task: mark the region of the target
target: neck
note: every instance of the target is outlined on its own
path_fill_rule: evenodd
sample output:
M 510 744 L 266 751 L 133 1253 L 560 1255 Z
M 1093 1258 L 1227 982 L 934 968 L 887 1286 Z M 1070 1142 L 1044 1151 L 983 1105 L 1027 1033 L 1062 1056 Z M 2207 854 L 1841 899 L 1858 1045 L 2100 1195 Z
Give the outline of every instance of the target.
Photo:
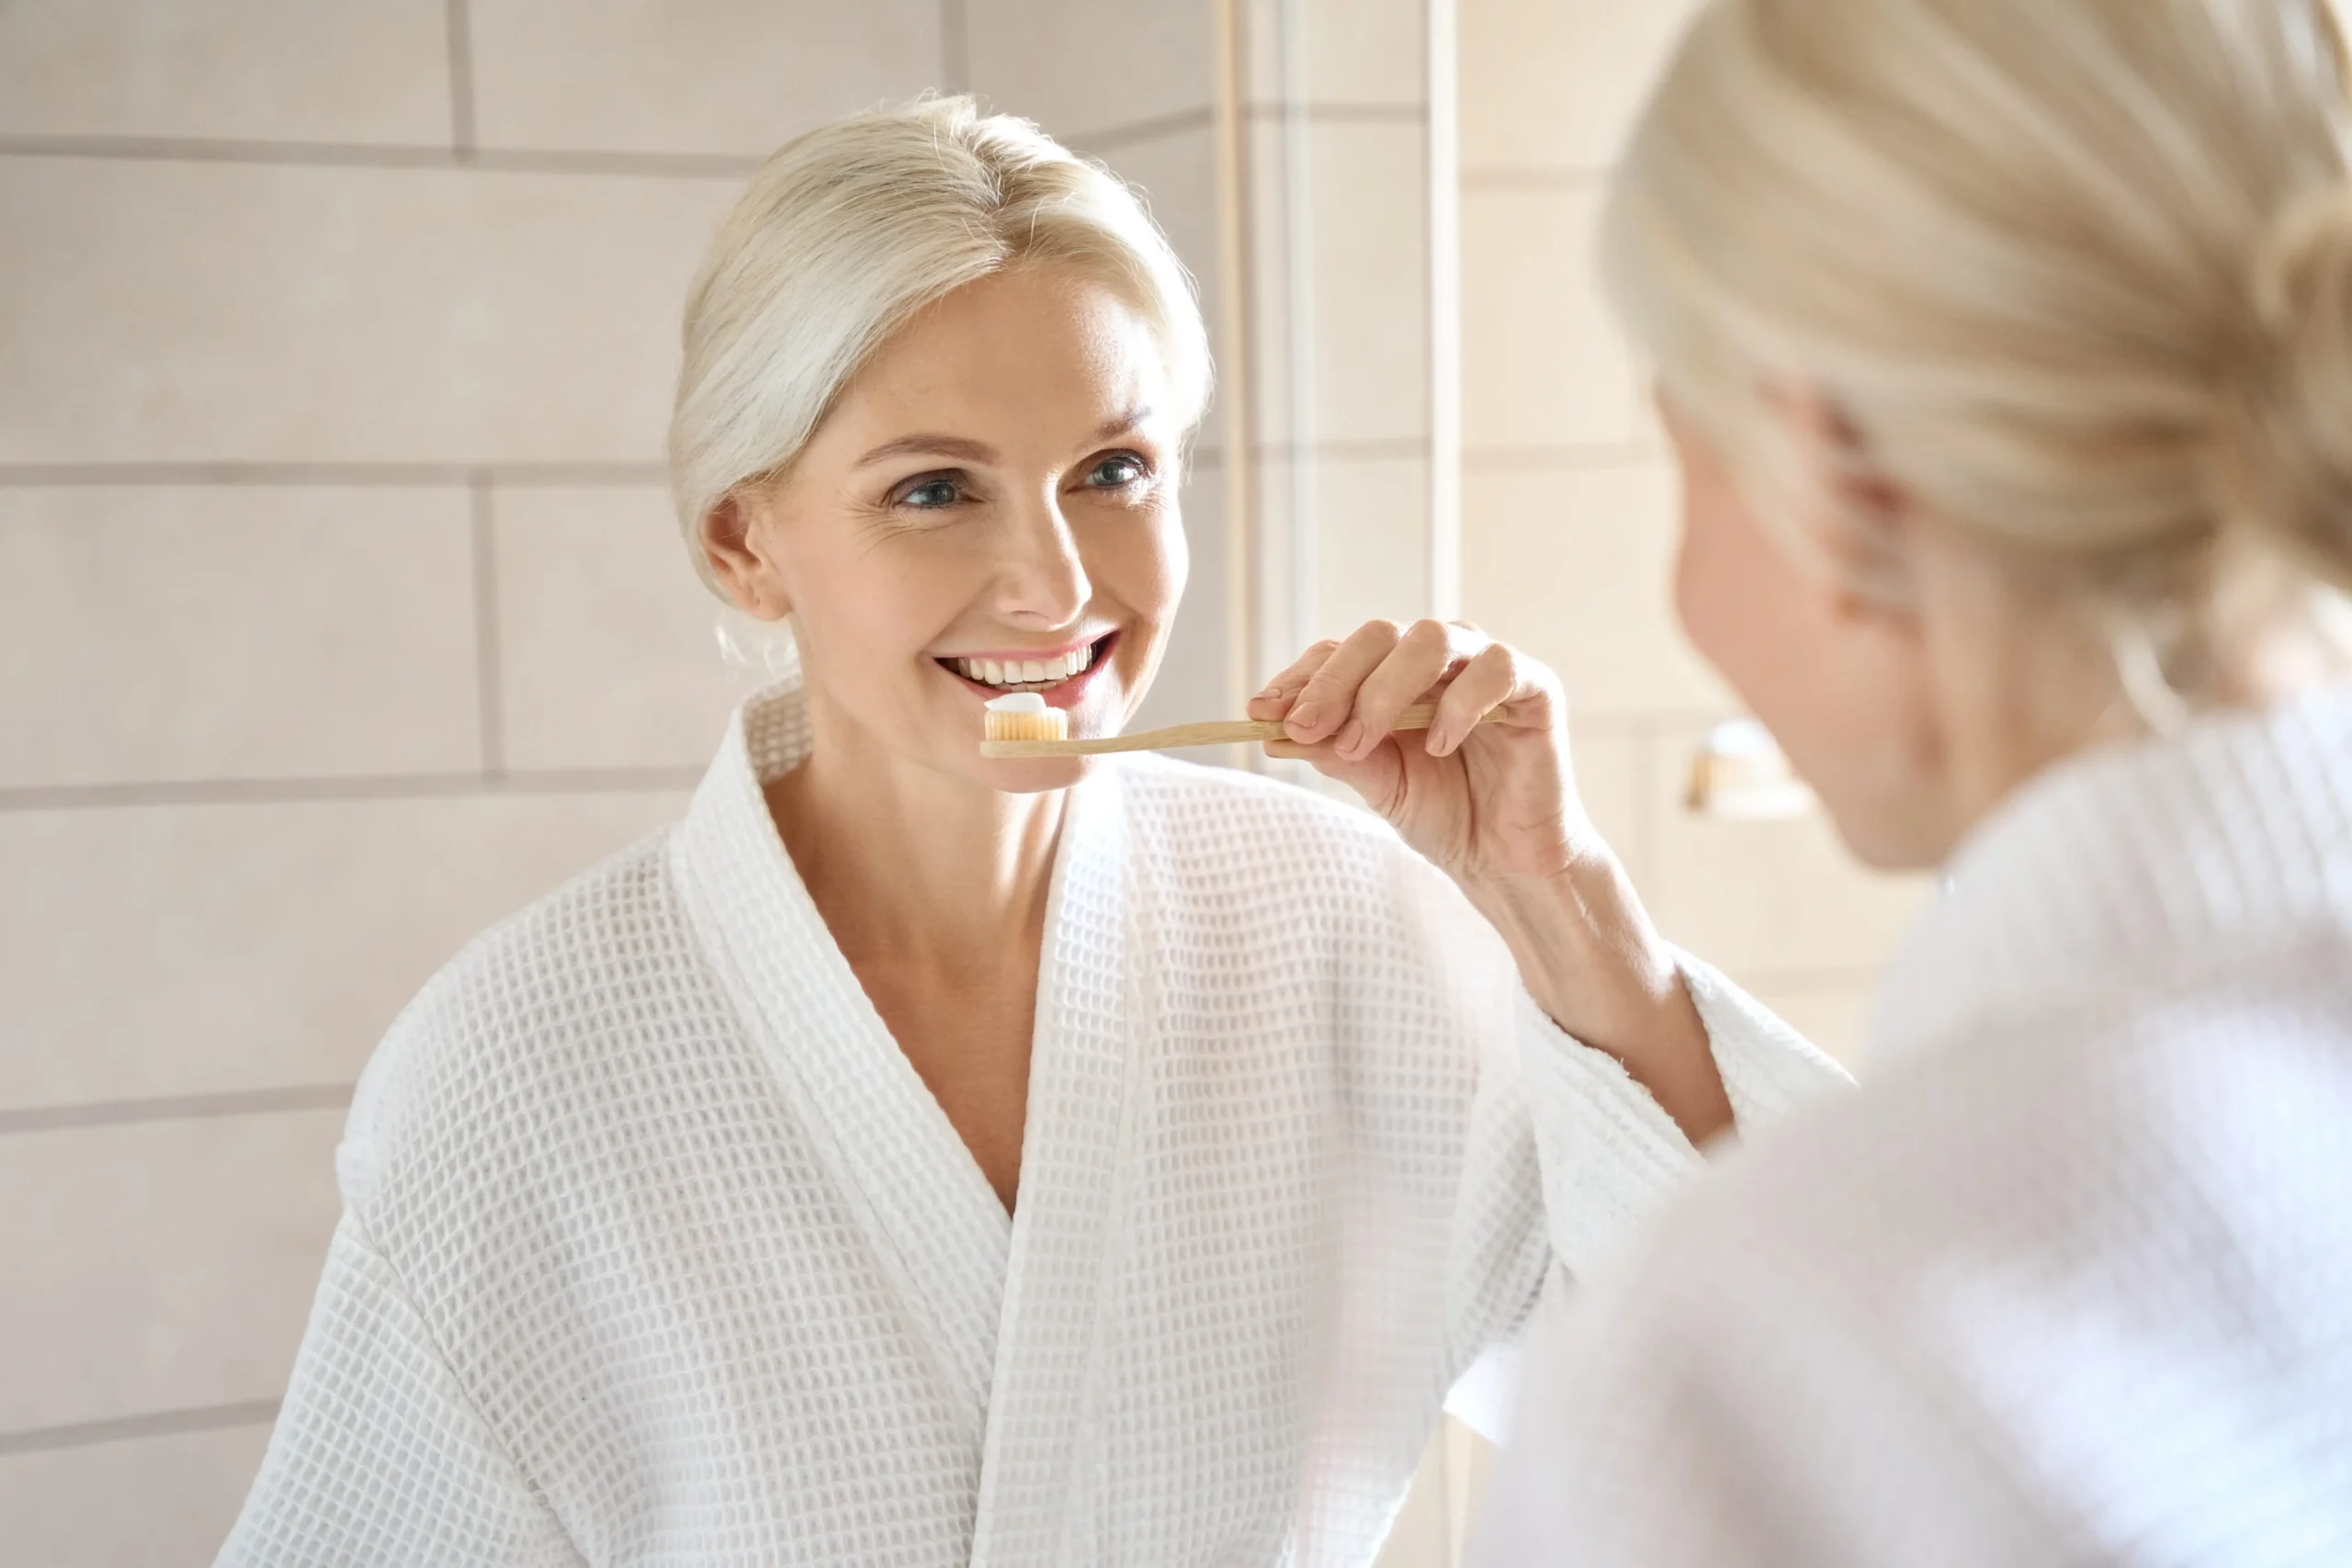
M 2071 757 L 2166 732 L 2198 714 L 2265 711 L 2352 678 L 2352 658 L 2300 625 L 2288 624 L 2245 639 L 2194 709 L 2150 714 L 2117 673 L 2113 654 L 2102 641 L 2063 634 L 1989 639 L 1970 654 L 1973 666 L 1993 678 L 1946 688 L 1946 707 L 1957 797 L 1964 828 L 1973 829 L 2028 781 Z M 1984 645 L 2005 649 L 2009 657 L 1984 660 Z
M 963 974 L 989 973 L 1026 953 L 1034 961 L 1042 933 L 1066 792 L 1010 795 L 892 756 L 865 730 L 812 694 L 813 746 L 806 762 L 767 787 L 768 803 L 788 853 L 837 942 L 853 961 L 873 953 Z

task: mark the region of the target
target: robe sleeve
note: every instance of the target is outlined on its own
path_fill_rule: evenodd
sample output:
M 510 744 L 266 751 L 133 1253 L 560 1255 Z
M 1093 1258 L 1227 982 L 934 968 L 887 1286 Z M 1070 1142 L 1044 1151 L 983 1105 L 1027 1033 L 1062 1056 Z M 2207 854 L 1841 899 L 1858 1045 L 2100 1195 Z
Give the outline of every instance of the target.
M 1553 1252 L 1573 1279 L 1586 1276 L 1637 1218 L 1654 1209 L 1703 1158 L 1672 1119 L 1615 1058 L 1584 1045 L 1560 1030 L 1521 987 L 1515 987 L 1513 1028 L 1536 1145 Z M 1705 1029 L 1740 1133 L 1748 1133 L 1807 1098 L 1851 1084 L 1843 1069 L 1711 966 L 1687 955 L 1678 955 L 1681 972 Z
M 259 1475 L 218 1561 L 219 1568 L 256 1568 L 263 1564 L 446 1565 L 449 1568 L 567 1568 L 581 1562 L 557 1520 L 497 1440 L 444 1359 L 390 1265 L 371 1245 L 348 1211 L 334 1235 L 312 1313 Z

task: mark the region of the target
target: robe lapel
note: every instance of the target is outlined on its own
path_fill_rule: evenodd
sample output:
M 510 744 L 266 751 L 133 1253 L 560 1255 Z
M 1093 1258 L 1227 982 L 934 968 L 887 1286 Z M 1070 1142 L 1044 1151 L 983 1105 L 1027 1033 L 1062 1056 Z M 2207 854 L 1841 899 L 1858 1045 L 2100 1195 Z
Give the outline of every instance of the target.
M 717 962 L 797 1118 L 828 1159 L 838 1188 L 905 1309 L 912 1338 L 931 1352 L 976 1447 L 983 1440 L 1012 1234 L 1009 1217 L 967 1149 L 875 1010 L 798 878 L 768 816 L 761 782 L 796 766 L 807 749 L 805 712 L 796 694 L 762 694 L 747 702 L 673 841 L 673 857 L 703 947 Z
M 1093 1463 L 1103 1378 L 1103 1314 L 1118 1257 L 1134 1091 L 1137 1020 L 1147 1015 L 1131 994 L 1130 942 L 1139 942 L 1137 903 L 1118 777 L 1108 770 L 1075 791 L 1064 829 L 1040 979 L 1023 1160 L 997 1344 L 972 1562 L 982 1568 L 1095 1561 Z

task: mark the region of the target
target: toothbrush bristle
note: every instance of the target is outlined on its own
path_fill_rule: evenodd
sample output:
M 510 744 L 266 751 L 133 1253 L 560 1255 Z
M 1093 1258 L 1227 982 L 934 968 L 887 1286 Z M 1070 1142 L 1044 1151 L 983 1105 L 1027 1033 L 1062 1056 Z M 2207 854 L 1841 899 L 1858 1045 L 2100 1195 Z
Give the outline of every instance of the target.
M 984 739 L 990 741 L 1060 741 L 1068 739 L 1068 713 L 1063 710 L 1048 708 L 1042 712 L 1006 712 L 990 709 L 984 712 Z

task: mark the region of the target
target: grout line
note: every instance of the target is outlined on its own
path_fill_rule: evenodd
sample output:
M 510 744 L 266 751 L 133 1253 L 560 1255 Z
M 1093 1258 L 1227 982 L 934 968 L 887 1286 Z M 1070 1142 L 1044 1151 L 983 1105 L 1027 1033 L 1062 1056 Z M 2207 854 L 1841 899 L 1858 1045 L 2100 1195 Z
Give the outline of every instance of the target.
M 1192 130 L 1211 129 L 1215 122 L 1215 106 L 1202 107 L 1102 128 L 1091 133 L 1068 138 L 1068 144 L 1084 152 L 1096 155 Z
M 1354 102 L 1259 102 L 1244 106 L 1245 118 L 1270 121 L 1303 120 L 1308 124 L 1423 124 L 1427 118 L 1426 106 L 1419 103 Z
M 154 781 L 121 784 L 0 787 L 0 815 L 15 812 L 127 808 L 162 806 L 363 803 L 412 799 L 627 794 L 692 789 L 707 770 L 697 766 L 509 771 L 493 777 L 476 773 L 370 775 L 331 777 Z
M 968 23 L 965 0 L 941 0 L 940 9 L 943 85 L 947 93 L 959 94 L 969 92 L 971 76 Z
M 749 154 L 642 152 L 610 150 L 457 148 L 453 146 L 309 142 L 97 135 L 0 134 L 0 156 L 54 157 L 270 165 L 483 170 L 495 172 L 741 179 L 756 169 L 761 159 Z
M 1606 167 L 1465 167 L 1460 171 L 1459 185 L 1464 192 L 1527 193 L 1580 193 L 1600 190 L 1612 171 Z
M 1516 446 L 1470 446 L 1462 454 L 1464 471 L 1513 472 L 1538 471 L 1595 471 L 1653 467 L 1664 462 L 1668 455 L 1664 447 L 1646 442 L 1598 444 L 1570 443 Z
M 532 463 L 474 465 L 448 463 L 372 462 L 101 462 L 50 464 L 0 464 L 0 488 L 87 485 L 141 486 L 215 485 L 356 487 L 462 486 L 483 475 L 491 484 L 510 487 L 662 487 L 667 484 L 667 469 L 660 463 Z
M 469 484 L 472 602 L 477 660 L 478 710 L 481 765 L 486 778 L 494 780 L 504 775 L 503 661 L 500 638 L 495 530 L 492 491 L 487 473 L 476 472 Z
M 109 1419 L 0 1433 L 0 1456 L 65 1450 L 142 1438 L 266 1425 L 277 1419 L 281 1400 L 265 1400 L 151 1413 Z
M 1385 124 L 1419 125 L 1427 121 L 1426 107 L 1417 104 L 1334 102 L 1293 104 L 1262 101 L 1244 106 L 1241 115 L 1246 121 L 1269 122 L 1297 121 L 1311 125 Z M 1093 156 L 1189 131 L 1213 129 L 1217 115 L 1212 104 L 1094 129 L 1091 131 L 1061 138 L 1066 144 Z
M 353 1096 L 354 1085 L 335 1084 L 4 1109 L 0 1109 L 0 1136 L 98 1127 L 130 1125 L 239 1116 L 347 1109 Z
M 452 123 L 451 152 L 458 162 L 470 162 L 475 151 L 475 95 L 472 64 L 470 17 L 469 0 L 447 0 L 446 17 Z

